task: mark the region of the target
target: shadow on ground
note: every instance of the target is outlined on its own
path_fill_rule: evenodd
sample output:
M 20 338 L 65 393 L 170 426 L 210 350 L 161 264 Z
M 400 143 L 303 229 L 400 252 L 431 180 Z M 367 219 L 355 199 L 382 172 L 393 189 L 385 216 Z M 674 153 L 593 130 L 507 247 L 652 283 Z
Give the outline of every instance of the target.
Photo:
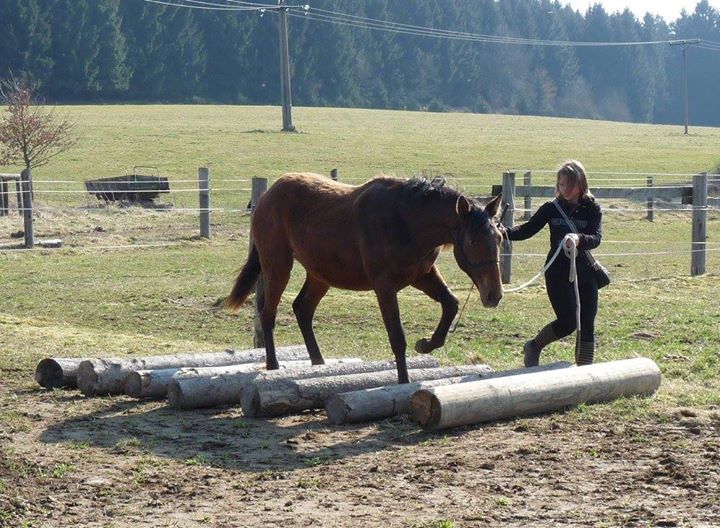
M 103 408 L 83 415 L 67 418 L 45 429 L 39 438 L 42 442 L 51 444 L 68 443 L 88 445 L 107 449 L 110 454 L 122 455 L 147 453 L 190 463 L 203 463 L 214 467 L 253 471 L 286 471 L 354 457 L 368 453 L 397 449 L 401 446 L 418 444 L 436 438 L 437 434 L 423 432 L 414 424 L 400 417 L 373 423 L 341 426 L 332 426 L 326 419 L 323 411 L 307 412 L 293 416 L 270 419 L 249 419 L 243 417 L 238 407 L 188 411 L 178 411 L 159 403 L 138 402 L 124 398 L 102 401 Z M 463 434 L 461 429 L 451 434 Z

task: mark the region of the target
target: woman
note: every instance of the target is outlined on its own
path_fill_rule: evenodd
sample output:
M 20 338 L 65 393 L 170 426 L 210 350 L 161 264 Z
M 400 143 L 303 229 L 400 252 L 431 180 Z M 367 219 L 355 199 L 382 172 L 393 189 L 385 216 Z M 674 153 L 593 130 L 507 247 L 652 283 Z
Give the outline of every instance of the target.
M 601 221 L 603 213 L 589 190 L 585 169 L 580 162 L 572 160 L 563 164 L 558 171 L 555 190 L 556 200 L 543 204 L 526 223 L 508 229 L 504 232 L 509 240 L 525 240 L 539 232 L 545 225 L 549 224 L 551 246 L 547 262 L 568 233 L 578 248 L 576 263 L 581 312 L 580 325 L 580 338 L 576 345 L 575 359 L 577 365 L 587 365 L 593 363 L 595 347 L 594 324 L 598 307 L 598 283 L 585 252 L 599 246 L 602 235 Z M 547 292 L 556 317 L 554 321 L 548 324 L 532 339 L 523 346 L 525 367 L 538 366 L 542 349 L 549 344 L 576 331 L 576 301 L 573 283 L 569 282 L 570 260 L 561 252 L 545 274 Z M 577 235 L 558 209 L 557 202 L 578 231 Z

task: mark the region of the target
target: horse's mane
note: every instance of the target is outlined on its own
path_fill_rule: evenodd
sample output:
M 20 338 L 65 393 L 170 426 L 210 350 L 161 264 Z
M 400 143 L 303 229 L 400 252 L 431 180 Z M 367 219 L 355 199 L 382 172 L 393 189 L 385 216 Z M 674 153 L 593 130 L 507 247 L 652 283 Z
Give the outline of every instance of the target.
M 403 198 L 418 198 L 439 197 L 443 199 L 449 198 L 455 200 L 461 194 L 455 189 L 451 188 L 443 177 L 439 176 L 431 179 L 424 177 L 414 177 L 406 180 L 402 186 L 401 194 Z

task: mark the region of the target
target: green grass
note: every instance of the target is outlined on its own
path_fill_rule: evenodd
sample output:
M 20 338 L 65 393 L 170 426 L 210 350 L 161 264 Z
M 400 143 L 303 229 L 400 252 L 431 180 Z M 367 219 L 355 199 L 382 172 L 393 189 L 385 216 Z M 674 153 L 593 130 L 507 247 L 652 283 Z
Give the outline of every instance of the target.
M 235 316 L 213 308 L 227 293 L 247 250 L 248 217 L 239 212 L 214 213 L 212 241 L 198 240 L 197 214 L 176 209 L 197 206 L 194 192 L 172 194 L 175 211 L 165 212 L 116 207 L 98 208 L 83 194 L 42 193 L 52 189 L 81 190 L 82 180 L 120 174 L 134 165 L 153 165 L 170 178 L 172 190 L 192 188 L 198 166 L 210 166 L 215 189 L 247 189 L 250 184 L 219 181 L 260 176 L 273 178 L 288 170 L 309 170 L 324 173 L 337 166 L 341 180 L 358 182 L 379 174 L 445 174 L 453 185 L 485 196 L 506 169 L 552 169 L 568 157 L 583 160 L 591 175 L 591 185 L 609 184 L 601 171 L 697 173 L 718 166 L 720 129 L 693 128 L 687 137 L 679 127 L 528 117 L 295 108 L 295 118 L 300 134 L 279 134 L 280 109 L 265 107 L 179 106 L 80 106 L 63 108 L 77 120 L 78 147 L 56 158 L 51 165 L 34 172 L 39 210 L 35 228 L 39 237 L 62 237 L 64 250 L 0 253 L 3 290 L 0 300 L 0 369 L 6 383 L 32 388 L 32 369 L 45 356 L 102 356 L 215 350 L 252 345 L 252 313 L 248 307 Z M 708 252 L 708 275 L 689 278 L 690 217 L 686 212 L 657 212 L 655 222 L 647 223 L 642 212 L 617 212 L 611 208 L 639 207 L 635 204 L 605 202 L 605 241 L 597 253 L 613 274 L 614 284 L 602 292 L 597 328 L 600 361 L 647 355 L 659 364 L 665 377 L 660 400 L 671 405 L 699 406 L 720 403 L 720 305 L 717 301 L 720 251 Z M 482 309 L 475 293 L 457 330 L 437 355 L 445 364 L 480 361 L 499 369 L 519 366 L 521 344 L 552 318 L 544 289 L 537 285 L 517 294 L 508 294 L 497 310 Z M 333 356 L 392 357 L 373 294 L 331 290 L 317 311 L 316 330 L 325 354 Z M 416 291 L 401 292 L 401 309 L 410 346 L 433 330 L 440 312 L 435 304 Z M 541 267 L 548 243 L 546 233 L 514 246 L 513 283 L 530 278 Z M 302 270 L 296 265 L 278 316 L 277 341 L 281 344 L 302 342 L 289 305 L 302 284 Z M 450 253 L 442 253 L 438 266 L 463 302 L 470 282 L 458 269 Z M 214 207 L 244 209 L 248 190 L 216 190 L 212 196 Z M 571 339 L 548 347 L 545 360 L 572 359 Z M 23 225 L 14 213 L 0 219 L 0 243 Z M 720 214 L 711 211 L 708 221 L 710 249 L 719 248 Z M 0 427 L 22 428 L 25 418 L 0 412 Z M 110 245 L 171 243 L 168 247 L 110 249 Z M 647 413 L 643 406 L 617 403 L 617 413 Z M 78 182 L 51 186 L 48 179 Z M 601 256 L 610 253 L 637 253 L 641 256 Z M 679 253 L 643 256 L 647 251 Z M 548 175 L 538 174 L 538 180 L 550 181 Z

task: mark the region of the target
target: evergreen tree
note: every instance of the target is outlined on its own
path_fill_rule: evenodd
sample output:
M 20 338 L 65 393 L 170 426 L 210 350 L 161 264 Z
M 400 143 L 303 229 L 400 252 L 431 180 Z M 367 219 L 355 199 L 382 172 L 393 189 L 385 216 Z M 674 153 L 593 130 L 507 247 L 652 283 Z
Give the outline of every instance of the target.
M 51 12 L 52 67 L 45 92 L 56 99 L 76 99 L 87 96 L 89 86 L 87 74 L 91 62 L 95 60 L 97 53 L 97 48 L 84 45 L 83 36 L 88 20 L 88 4 L 86 0 L 56 0 Z
M 557 0 L 418 0 L 411 2 L 372 0 L 349 4 L 341 0 L 315 0 L 306 18 L 296 9 L 288 20 L 294 104 L 442 110 L 446 109 L 654 121 L 678 121 L 682 116 L 681 48 L 663 45 L 607 47 L 535 46 L 475 41 L 461 33 L 560 41 L 660 41 L 672 38 L 698 38 L 720 43 L 719 14 L 706 0 L 671 24 L 650 14 L 639 20 L 629 11 L 608 14 L 599 3 L 582 14 Z M 11 71 L 33 77 L 44 95 L 60 100 L 210 101 L 231 103 L 276 104 L 280 102 L 277 12 L 194 10 L 148 3 L 141 0 L 1 0 L 0 5 L 0 78 Z M 692 122 L 720 124 L 720 111 L 713 95 L 720 79 L 717 52 L 699 46 L 688 49 Z M 386 31 L 356 25 L 369 18 L 410 25 L 410 30 Z M 335 12 L 357 16 L 337 25 L 315 19 Z M 419 34 L 424 27 L 453 31 L 457 39 L 448 39 Z
M 119 5 L 117 0 L 96 0 L 90 4 L 89 24 L 96 28 L 97 55 L 95 60 L 97 72 L 96 80 L 98 91 L 104 96 L 125 92 L 129 88 L 130 70 L 126 62 L 127 50 L 125 37 L 121 30 L 121 18 L 119 14 Z
M 51 44 L 49 21 L 49 9 L 53 3 L 49 0 L 3 0 L 0 4 L 0 18 L 3 22 L 0 28 L 0 72 L 5 76 L 12 72 L 25 74 L 31 76 L 41 89 L 49 75 L 49 71 L 52 65 L 52 60 L 50 54 Z

